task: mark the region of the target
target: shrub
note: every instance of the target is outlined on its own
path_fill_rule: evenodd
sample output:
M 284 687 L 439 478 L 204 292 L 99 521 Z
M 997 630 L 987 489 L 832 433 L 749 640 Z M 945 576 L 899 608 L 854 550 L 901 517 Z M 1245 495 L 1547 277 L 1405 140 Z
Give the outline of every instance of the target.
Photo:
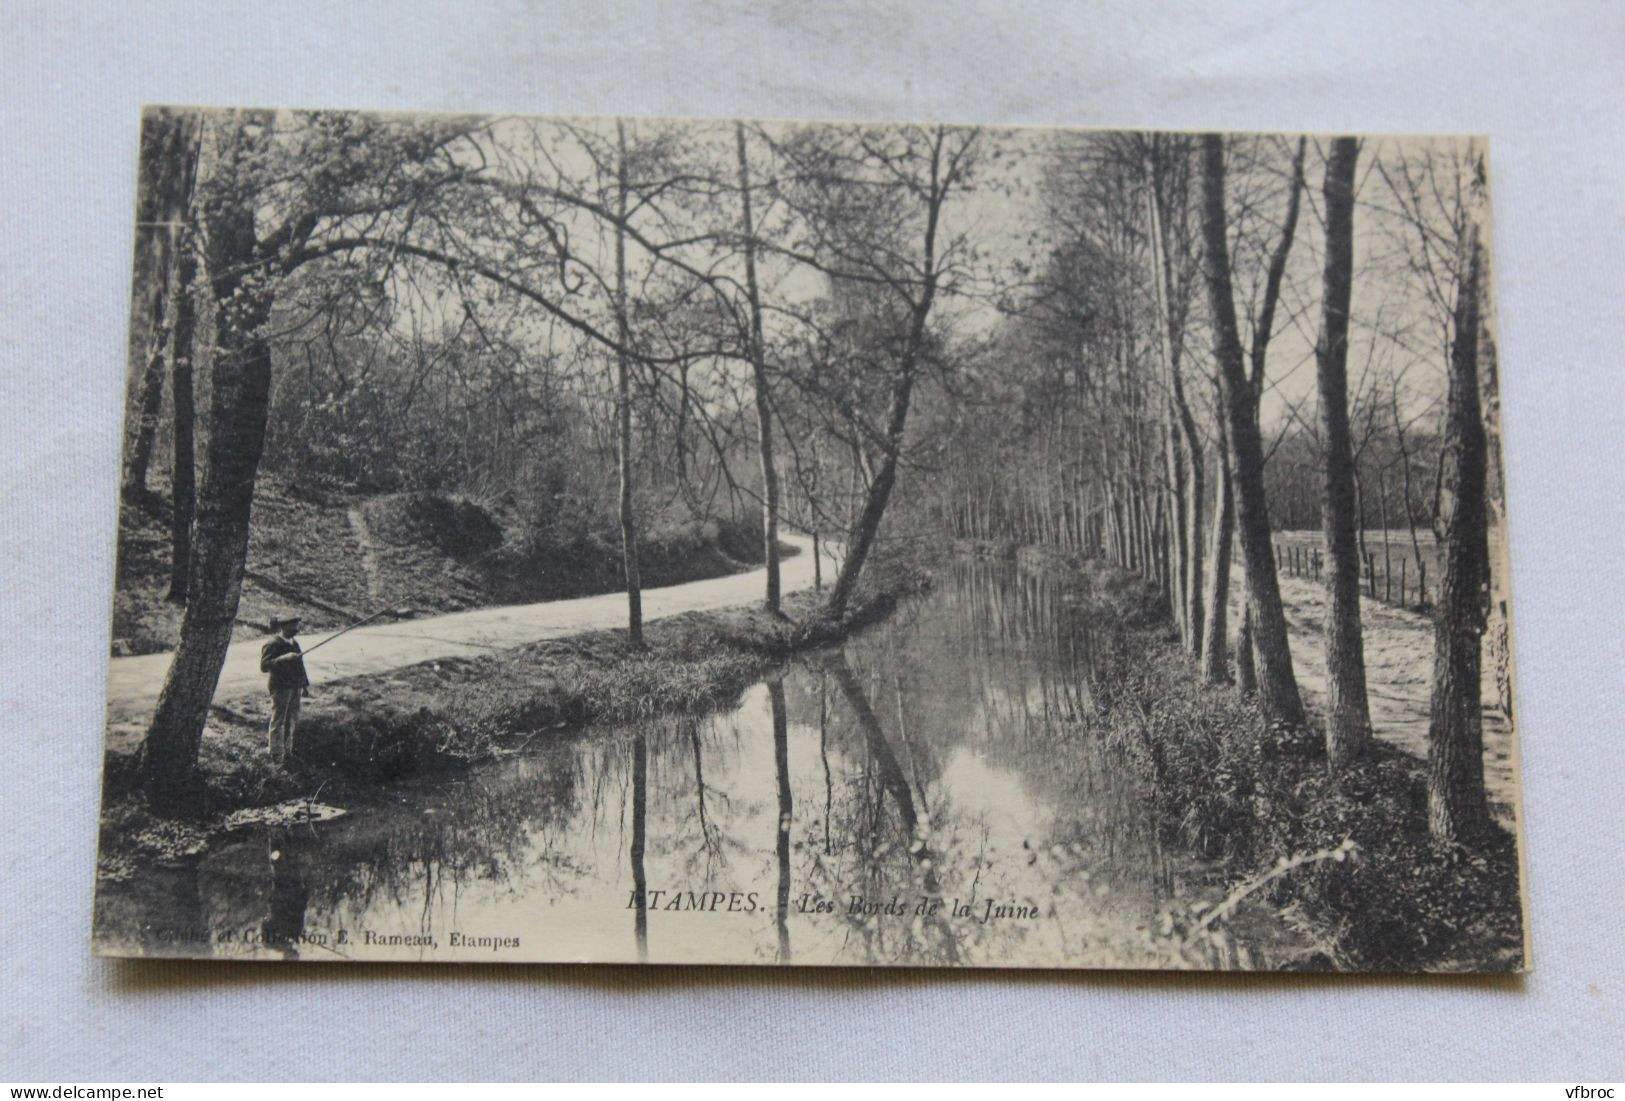
M 417 530 L 421 538 L 443 552 L 457 558 L 470 558 L 490 551 L 504 543 L 503 529 L 483 507 L 469 500 L 419 492 L 408 495 L 404 503 L 404 516 Z

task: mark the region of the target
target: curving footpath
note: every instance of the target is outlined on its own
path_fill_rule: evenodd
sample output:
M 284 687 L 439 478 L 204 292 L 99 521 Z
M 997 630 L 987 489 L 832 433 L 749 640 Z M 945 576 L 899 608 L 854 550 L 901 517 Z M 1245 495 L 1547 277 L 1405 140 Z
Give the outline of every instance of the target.
M 581 598 L 483 608 L 423 618 L 360 627 L 334 640 L 308 659 L 307 666 L 314 683 L 376 673 L 441 658 L 474 655 L 592 631 L 625 626 L 626 602 L 624 591 Z M 643 613 L 646 622 L 689 612 L 744 605 L 760 599 L 765 585 L 765 567 L 747 572 L 642 591 Z M 173 657 L 168 653 L 110 659 L 106 718 L 109 724 L 147 718 L 151 713 Z M 265 693 L 265 677 L 258 665 L 263 639 L 250 639 L 231 644 L 214 696 L 216 703 Z M 799 553 L 781 560 L 781 588 L 786 594 L 813 586 L 814 568 L 811 538 L 781 531 L 781 540 L 796 547 Z M 832 578 L 838 564 L 827 542 L 823 546 L 825 576 Z M 303 647 L 309 651 L 332 633 L 301 636 Z

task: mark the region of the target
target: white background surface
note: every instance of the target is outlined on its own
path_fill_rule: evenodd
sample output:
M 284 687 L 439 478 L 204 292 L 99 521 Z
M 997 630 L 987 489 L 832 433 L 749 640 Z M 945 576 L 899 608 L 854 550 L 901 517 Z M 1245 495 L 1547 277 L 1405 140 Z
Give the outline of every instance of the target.
M 51 4 L 5 1 L 0 14 L 0 726 L 0 1079 L 37 1081 L 610 1076 L 1524 1078 L 1581 1082 L 1625 1075 L 1625 929 L 1621 601 L 1625 435 L 1625 156 L 1625 8 L 1613 2 L 1139 4 L 891 3 L 445 4 L 391 2 Z M 138 107 L 146 102 L 532 112 L 937 119 L 1017 123 L 1378 131 L 1471 131 L 1491 134 L 1519 677 L 1537 971 L 1528 981 L 815 971 L 112 964 L 88 957 L 88 940 L 119 451 Z

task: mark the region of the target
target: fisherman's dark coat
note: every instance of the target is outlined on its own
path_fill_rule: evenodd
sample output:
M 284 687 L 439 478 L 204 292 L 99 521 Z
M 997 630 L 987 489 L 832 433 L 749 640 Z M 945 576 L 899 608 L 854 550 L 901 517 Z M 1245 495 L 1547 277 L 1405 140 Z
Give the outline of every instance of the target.
M 302 660 L 272 664 L 275 659 L 289 653 L 302 653 L 297 641 L 277 636 L 263 645 L 260 666 L 261 671 L 269 674 L 268 688 L 273 693 L 290 690 L 300 690 L 310 685 Z

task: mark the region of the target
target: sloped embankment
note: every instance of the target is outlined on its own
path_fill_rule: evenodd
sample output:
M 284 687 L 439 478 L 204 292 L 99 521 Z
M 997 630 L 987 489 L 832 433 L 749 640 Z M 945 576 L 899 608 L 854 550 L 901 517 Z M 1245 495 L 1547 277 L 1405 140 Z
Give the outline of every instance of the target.
M 312 493 L 272 477 L 262 480 L 255 501 L 237 638 L 263 634 L 271 617 L 281 611 L 298 612 L 310 632 L 338 626 L 383 607 L 430 613 L 585 596 L 617 590 L 623 583 L 620 545 L 614 533 L 583 530 L 565 533 L 530 527 L 512 509 L 449 495 L 404 493 L 370 496 Z M 112 638 L 114 657 L 172 650 L 178 636 L 182 607 L 166 599 L 169 581 L 168 503 L 159 495 L 145 504 L 126 506 L 121 513 Z M 761 563 L 760 532 L 749 522 L 684 519 L 651 522 L 640 541 L 643 584 L 654 587 L 724 576 Z

